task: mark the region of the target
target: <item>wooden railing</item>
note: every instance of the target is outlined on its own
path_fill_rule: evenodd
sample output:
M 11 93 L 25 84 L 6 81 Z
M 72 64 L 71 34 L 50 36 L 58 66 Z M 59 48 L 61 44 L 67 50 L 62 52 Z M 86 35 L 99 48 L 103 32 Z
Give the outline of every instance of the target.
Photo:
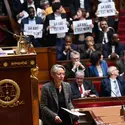
M 91 98 L 83 98 L 75 99 L 72 101 L 75 108 L 79 108 L 92 107 L 97 107 L 106 106 L 121 105 L 125 104 L 125 97 L 123 96 L 124 97 L 119 97 L 119 99 L 116 97 L 105 97 Z M 121 102 L 122 100 L 123 104 Z

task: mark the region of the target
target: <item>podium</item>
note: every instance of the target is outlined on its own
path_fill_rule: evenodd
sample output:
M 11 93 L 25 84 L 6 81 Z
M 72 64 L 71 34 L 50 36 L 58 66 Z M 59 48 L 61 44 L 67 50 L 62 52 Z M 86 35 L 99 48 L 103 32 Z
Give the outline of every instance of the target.
M 3 125 L 37 125 L 39 124 L 38 119 L 39 119 L 38 98 L 38 84 L 36 79 L 30 77 L 31 73 L 31 68 L 33 68 L 36 64 L 36 53 L 28 55 L 29 54 L 23 55 L 17 55 L 1 56 L 0 59 L 0 124 Z

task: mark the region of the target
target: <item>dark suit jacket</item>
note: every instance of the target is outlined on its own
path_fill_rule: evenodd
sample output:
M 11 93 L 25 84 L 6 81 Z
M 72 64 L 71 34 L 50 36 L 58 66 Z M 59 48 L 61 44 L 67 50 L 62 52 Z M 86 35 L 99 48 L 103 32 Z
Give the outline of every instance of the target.
M 65 65 L 66 71 L 66 77 L 69 78 L 74 78 L 75 76 L 75 72 L 72 71 L 73 66 L 72 62 L 70 62 Z M 82 64 L 85 68 L 85 76 L 89 76 L 89 73 L 87 65 L 85 63 L 81 62 Z M 82 70 L 80 66 L 79 69 L 80 70 Z
M 49 125 L 56 125 L 54 119 L 57 114 L 58 116 L 59 107 L 58 100 L 58 96 L 56 90 L 56 89 L 53 82 L 48 82 L 50 83 L 47 83 L 42 87 L 41 94 L 42 92 L 41 97 L 40 105 L 41 111 L 41 118 L 44 124 Z M 71 101 L 71 88 L 69 83 L 63 82 L 62 84 L 64 93 L 66 108 L 70 110 L 74 108 Z
M 101 81 L 100 95 L 100 96 L 109 97 L 111 96 L 111 83 L 109 78 L 106 78 Z M 121 76 L 117 78 L 117 80 L 122 97 L 123 96 L 125 96 L 125 81 L 123 77 Z
M 84 86 L 85 91 L 86 90 L 91 90 L 90 93 L 90 94 L 94 94 L 98 96 L 98 94 L 94 85 L 91 81 L 86 81 L 85 79 L 83 84 Z M 71 84 L 72 96 L 73 99 L 80 98 L 81 96 L 78 86 L 79 85 L 75 82 L 74 82 Z
M 124 72 L 125 74 L 125 62 L 124 64 L 125 60 L 121 59 L 120 59 L 116 61 L 116 66 L 119 71 L 120 74 Z
M 101 32 L 98 26 L 98 22 L 95 22 L 94 25 L 94 30 L 93 28 L 95 35 L 95 42 L 98 43 L 102 43 L 104 36 L 104 32 L 102 30 Z M 114 32 L 110 27 L 109 30 L 107 33 L 107 38 L 108 36 L 109 43 L 111 43 L 111 39 Z
M 65 50 L 65 44 L 62 46 L 60 46 L 56 47 L 56 50 L 57 60 L 70 60 L 70 52 L 69 50 L 69 59 L 67 59 L 67 57 L 68 55 L 66 55 L 62 52 Z M 71 46 L 72 49 L 77 51 L 77 46 L 73 44 Z
M 116 45 L 114 45 L 115 47 L 115 53 L 119 55 L 120 56 L 122 56 L 122 54 L 125 49 L 125 45 L 121 42 L 120 42 Z M 112 52 L 112 45 L 110 43 L 109 45 L 108 43 L 107 48 L 103 49 L 103 52 L 104 58 L 108 58 L 108 57 Z
M 34 38 L 34 36 L 30 36 L 30 41 L 33 43 L 34 47 L 41 47 L 42 45 L 41 44 L 42 38 Z M 29 17 L 22 19 L 21 23 L 21 27 L 20 31 L 23 32 L 24 32 L 24 24 L 28 24 L 29 22 Z M 43 22 L 41 18 L 39 17 L 35 17 L 36 24 L 42 24 Z M 41 35 L 41 37 L 42 37 L 42 36 Z
M 78 9 L 79 7 L 80 9 L 80 0 L 71 0 L 70 8 L 71 12 L 71 14 L 73 17 L 76 13 Z M 90 12 L 91 7 L 90 6 L 90 0 L 84 0 L 84 5 L 86 12 Z

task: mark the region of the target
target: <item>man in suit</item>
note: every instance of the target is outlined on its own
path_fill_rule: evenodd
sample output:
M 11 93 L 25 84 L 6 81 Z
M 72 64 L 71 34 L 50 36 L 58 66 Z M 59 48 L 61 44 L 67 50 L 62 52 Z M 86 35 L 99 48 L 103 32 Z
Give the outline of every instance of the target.
M 112 66 L 108 68 L 108 71 L 109 77 L 104 79 L 101 81 L 101 85 L 100 96 L 109 97 L 114 97 L 119 96 L 117 97 L 124 96 L 125 94 L 125 81 L 123 76 L 119 76 L 119 72 L 117 68 L 114 66 Z
M 122 54 L 122 57 L 118 60 L 116 62 L 116 66 L 119 71 L 120 75 L 124 75 L 125 73 L 125 49 Z
M 84 80 L 84 72 L 82 70 L 78 70 L 75 74 L 75 82 L 71 83 L 72 97 L 73 99 L 85 97 L 94 97 L 98 96 L 98 94 L 93 83 L 90 81 Z
M 76 51 L 72 51 L 70 54 L 70 56 L 71 62 L 70 62 L 65 65 L 66 71 L 66 77 L 69 78 L 74 78 L 75 74 L 76 71 L 81 70 L 85 71 L 85 76 L 89 76 L 89 73 L 87 65 L 83 62 L 80 62 L 80 53 Z
M 111 43 L 111 39 L 114 32 L 114 30 L 112 28 L 108 27 L 108 25 L 107 21 L 103 20 L 101 21 L 100 22 L 100 27 L 99 27 L 97 22 L 96 21 L 94 25 L 95 39 L 96 43 L 101 43 L 102 45 L 102 53 L 104 57 L 105 59 L 106 57 L 107 56 L 105 52 L 107 51 L 108 47 Z
M 119 35 L 116 33 L 114 33 L 111 40 L 112 40 L 110 45 L 108 47 L 105 53 L 107 53 L 108 57 L 111 59 L 115 59 L 121 57 L 123 52 L 125 49 L 125 45 L 121 42 L 120 41 Z
M 60 107 L 66 108 L 72 111 L 74 111 L 74 108 L 71 101 L 71 88 L 69 84 L 63 81 L 64 80 L 65 72 L 65 68 L 61 65 L 55 64 L 51 69 L 51 75 L 53 78 L 53 82 L 46 83 L 42 88 L 41 93 L 42 93 L 41 96 L 40 106 L 41 108 L 41 118 L 43 122 L 44 125 L 58 125 L 56 124 L 65 125 L 73 125 L 72 122 L 72 117 L 65 111 Z
M 88 14 L 86 14 L 88 18 L 90 10 L 91 9 L 90 4 L 91 6 L 90 1 L 91 0 L 71 0 L 70 8 L 72 17 L 75 19 L 77 17 L 76 13 L 77 13 L 78 8 L 84 8 L 87 13 Z
M 43 22 L 41 18 L 36 16 L 35 15 L 35 11 L 33 7 L 29 7 L 28 10 L 28 12 L 29 16 L 23 19 L 22 18 L 21 25 L 21 32 L 25 33 L 24 32 L 24 25 L 27 24 L 31 25 L 38 24 L 42 24 Z M 32 40 L 33 42 L 34 47 L 40 47 L 43 45 L 41 44 L 42 38 L 35 38 Z M 41 37 L 42 37 L 42 36 L 41 35 Z
M 72 36 L 70 35 L 66 35 L 65 39 L 65 43 L 61 46 L 56 47 L 57 53 L 57 60 L 70 60 L 70 53 L 75 50 L 77 50 L 77 45 L 73 44 L 72 41 Z
M 53 13 L 50 14 L 46 16 L 45 24 L 45 28 L 47 33 L 47 44 L 46 42 L 47 45 L 45 46 L 60 46 L 64 44 L 64 38 L 66 34 L 64 33 L 50 34 L 49 31 L 51 27 L 49 25 L 49 21 L 51 20 L 55 20 L 66 19 L 67 17 L 66 18 L 66 13 L 61 12 L 63 11 L 63 10 L 62 6 L 60 2 L 56 2 L 52 4 L 52 7 Z

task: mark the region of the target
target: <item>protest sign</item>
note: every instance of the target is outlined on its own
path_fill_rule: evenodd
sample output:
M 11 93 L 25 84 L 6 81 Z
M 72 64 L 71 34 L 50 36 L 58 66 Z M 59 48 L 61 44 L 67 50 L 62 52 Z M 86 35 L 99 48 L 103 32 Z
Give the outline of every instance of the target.
M 24 24 L 24 35 L 33 35 L 35 39 L 36 38 L 42 38 L 42 36 L 43 30 L 42 32 L 43 28 L 43 24 L 33 24 L 35 25 L 31 24 L 33 25 L 28 24 Z
M 50 34 L 64 33 L 69 31 L 68 30 L 66 19 L 61 19 L 59 20 L 50 20 L 49 22 L 50 30 Z
M 106 3 L 101 3 L 98 5 L 97 14 L 98 17 L 113 16 L 116 14 L 116 11 L 114 2 L 110 2 Z
M 78 34 L 87 33 L 89 32 L 92 33 L 92 29 L 91 24 L 92 26 L 92 20 L 82 20 L 78 21 L 73 21 L 73 28 L 74 34 Z

